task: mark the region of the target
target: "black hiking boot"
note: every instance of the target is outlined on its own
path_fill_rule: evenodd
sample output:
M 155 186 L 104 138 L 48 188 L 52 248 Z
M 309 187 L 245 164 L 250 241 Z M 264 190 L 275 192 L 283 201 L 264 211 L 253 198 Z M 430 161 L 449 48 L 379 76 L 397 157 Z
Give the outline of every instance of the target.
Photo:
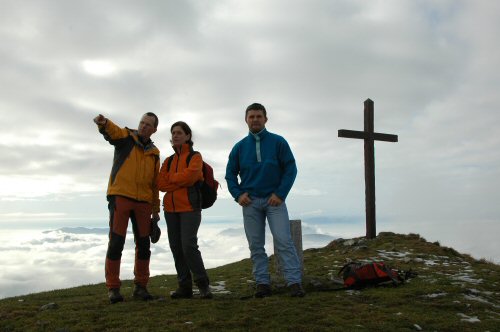
M 192 298 L 193 294 L 192 287 L 190 287 L 186 285 L 180 285 L 179 283 L 179 286 L 175 291 L 170 294 L 170 297 L 173 299 Z
M 270 285 L 266 284 L 259 284 L 256 286 L 256 290 L 254 296 L 257 298 L 261 298 L 268 297 L 272 295 L 272 293 Z
M 205 287 L 201 287 L 199 288 L 200 296 L 201 299 L 212 299 L 213 297 L 213 295 L 211 291 L 209 286 Z
M 303 297 L 305 296 L 305 292 L 301 284 L 300 283 L 296 283 L 289 286 L 290 292 L 291 297 Z
M 146 301 L 154 299 L 153 298 L 153 296 L 148 292 L 147 288 L 137 284 L 136 283 L 133 292 L 133 298 Z
M 123 302 L 124 300 L 123 296 L 120 293 L 120 289 L 118 288 L 112 288 L 108 290 L 108 297 L 111 305 L 112 304 L 119 302 Z
M 213 297 L 213 295 L 210 290 L 209 283 L 208 279 L 203 279 L 195 283 L 199 286 L 198 287 L 201 299 L 212 299 Z

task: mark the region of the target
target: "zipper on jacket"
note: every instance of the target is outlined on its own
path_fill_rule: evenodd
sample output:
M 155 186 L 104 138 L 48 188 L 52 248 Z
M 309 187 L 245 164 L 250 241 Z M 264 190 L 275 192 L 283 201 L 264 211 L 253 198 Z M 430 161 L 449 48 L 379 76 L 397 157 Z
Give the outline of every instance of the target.
M 174 192 L 172 192 L 171 197 L 173 212 L 176 212 L 174 198 Z M 174 172 L 177 172 L 177 169 L 178 161 L 177 159 L 176 171 Z M 175 158 L 175 154 L 174 156 L 171 158 Z M 172 172 L 172 170 L 169 171 Z
M 177 173 L 178 169 L 178 166 L 180 157 L 182 150 L 182 145 L 180 148 L 181 151 L 178 154 L 176 150 L 174 156 L 174 158 L 176 154 L 177 156 L 177 160 L 175 169 L 175 173 Z M 175 207 L 174 196 L 174 192 L 172 192 L 172 202 L 173 212 L 177 211 L 176 210 Z

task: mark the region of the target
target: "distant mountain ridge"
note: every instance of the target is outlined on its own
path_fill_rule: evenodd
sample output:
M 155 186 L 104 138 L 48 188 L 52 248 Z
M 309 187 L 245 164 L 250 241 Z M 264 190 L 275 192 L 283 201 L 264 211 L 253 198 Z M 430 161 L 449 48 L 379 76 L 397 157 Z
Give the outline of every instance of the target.
M 109 229 L 108 227 L 102 228 L 90 228 L 84 227 L 78 226 L 80 227 L 64 227 L 56 229 L 55 231 L 59 231 L 66 233 L 75 234 L 107 234 L 109 233 Z M 42 233 L 47 233 L 52 232 L 55 230 L 47 230 L 49 231 L 45 231 Z

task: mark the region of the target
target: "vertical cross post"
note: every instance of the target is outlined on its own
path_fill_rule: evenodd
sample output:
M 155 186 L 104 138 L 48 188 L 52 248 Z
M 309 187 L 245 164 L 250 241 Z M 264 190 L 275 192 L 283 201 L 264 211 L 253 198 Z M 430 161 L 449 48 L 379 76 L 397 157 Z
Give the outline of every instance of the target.
M 364 143 L 365 175 L 365 189 L 366 221 L 366 238 L 372 239 L 376 237 L 376 222 L 375 199 L 375 168 L 374 145 L 375 140 L 394 142 L 398 142 L 398 136 L 396 135 L 379 133 L 374 132 L 374 102 L 368 98 L 364 103 L 364 131 L 357 131 L 341 129 L 337 131 L 339 137 L 363 139 Z
M 375 198 L 375 172 L 374 149 L 374 140 L 373 136 L 374 132 L 374 104 L 372 100 L 368 99 L 364 102 L 364 130 L 367 136 L 364 141 L 365 174 L 365 193 L 366 227 L 366 238 L 376 238 L 376 221 Z

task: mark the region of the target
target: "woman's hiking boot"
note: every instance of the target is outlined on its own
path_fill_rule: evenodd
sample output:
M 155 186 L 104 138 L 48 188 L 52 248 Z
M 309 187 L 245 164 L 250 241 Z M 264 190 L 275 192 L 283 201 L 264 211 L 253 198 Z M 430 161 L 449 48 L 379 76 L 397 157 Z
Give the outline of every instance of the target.
M 213 297 L 213 295 L 210 290 L 209 283 L 208 279 L 203 279 L 196 282 L 196 283 L 198 287 L 201 300 L 202 299 L 212 299 Z
M 169 295 L 173 299 L 189 298 L 192 298 L 193 294 L 192 287 L 191 283 L 179 283 L 179 285 L 177 289 Z
M 207 288 L 199 288 L 200 296 L 201 299 L 212 299 L 213 297 L 213 295 L 211 291 L 209 286 L 205 287 Z

